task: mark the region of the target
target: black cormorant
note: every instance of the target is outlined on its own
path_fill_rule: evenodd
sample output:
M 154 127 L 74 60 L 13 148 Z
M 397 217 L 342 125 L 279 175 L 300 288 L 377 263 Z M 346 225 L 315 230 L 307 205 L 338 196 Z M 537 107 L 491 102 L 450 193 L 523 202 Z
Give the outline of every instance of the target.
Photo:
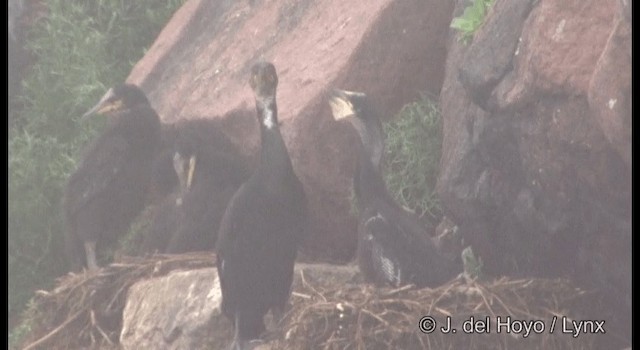
M 368 281 L 380 285 L 397 286 L 407 284 L 414 284 L 420 287 L 440 285 L 462 271 L 459 261 L 451 261 L 448 257 L 441 253 L 427 231 L 419 222 L 417 218 L 398 206 L 388 192 L 380 171 L 380 167 L 384 146 L 380 116 L 363 93 L 335 90 L 329 101 L 335 121 L 346 117 L 358 132 L 363 146 L 360 152 L 358 165 L 354 178 L 354 190 L 359 214 L 357 259 L 360 270 Z
M 230 199 L 238 189 L 250 176 L 250 162 L 220 129 L 220 125 L 209 119 L 194 119 L 179 122 L 173 125 L 172 135 L 165 138 L 165 143 L 170 144 L 167 150 L 162 151 L 154 167 L 156 181 L 162 181 L 166 184 L 159 184 L 158 188 L 166 188 L 171 177 L 161 173 L 170 173 L 175 179 L 176 186 L 172 193 L 157 208 L 149 230 L 146 234 L 142 246 L 142 252 L 181 253 L 193 251 L 213 250 L 216 240 L 220 221 Z M 171 159 L 165 159 L 169 154 Z
M 213 250 L 216 241 L 220 222 L 229 201 L 236 191 L 250 176 L 248 165 L 243 162 L 241 157 L 224 153 L 211 147 L 197 138 L 187 134 L 177 140 L 174 158 L 176 171 L 180 180 L 180 191 L 182 218 L 175 233 L 169 242 L 166 251 L 168 253 L 182 253 L 192 251 Z
M 125 84 L 109 89 L 96 106 L 87 112 L 83 118 L 95 113 L 108 115 L 111 120 L 107 129 L 87 150 L 77 168 L 68 181 L 65 194 L 65 213 L 68 226 L 67 245 L 69 257 L 72 261 L 72 270 L 79 270 L 83 265 L 92 270 L 97 268 L 96 253 L 96 246 L 115 240 L 128 229 L 131 222 L 145 206 L 148 185 L 151 174 L 152 161 L 160 137 L 160 121 L 157 114 L 150 105 L 143 91 L 133 85 Z
M 261 137 L 260 162 L 254 174 L 233 196 L 221 222 L 217 247 L 217 263 L 222 293 L 221 311 L 235 324 L 235 337 L 231 349 L 248 349 L 252 340 L 258 339 L 264 329 L 263 316 L 271 309 L 276 317 L 282 312 L 289 298 L 297 249 L 301 242 L 307 221 L 307 202 L 303 187 L 294 172 L 289 155 L 278 126 L 276 98 L 277 76 L 275 68 L 270 62 L 258 62 L 251 69 L 250 85 L 254 92 Z

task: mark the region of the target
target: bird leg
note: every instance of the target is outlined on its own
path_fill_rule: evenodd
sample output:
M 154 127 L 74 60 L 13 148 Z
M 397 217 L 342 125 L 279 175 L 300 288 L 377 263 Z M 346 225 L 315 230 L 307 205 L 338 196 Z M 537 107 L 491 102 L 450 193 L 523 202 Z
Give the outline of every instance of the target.
M 236 313 L 235 320 L 235 334 L 231 343 L 229 350 L 252 350 L 261 344 L 262 344 L 262 340 L 258 339 L 243 339 L 240 333 L 240 318 Z
M 87 266 L 90 271 L 93 271 L 98 269 L 98 267 L 96 259 L 96 251 L 95 253 L 96 246 L 96 242 L 94 241 L 86 241 L 88 242 L 84 242 L 84 245 L 86 254 Z
M 271 309 L 272 320 L 270 329 L 271 328 L 273 329 L 277 328 L 282 321 L 284 317 L 285 311 L 284 312 L 285 306 L 273 306 Z

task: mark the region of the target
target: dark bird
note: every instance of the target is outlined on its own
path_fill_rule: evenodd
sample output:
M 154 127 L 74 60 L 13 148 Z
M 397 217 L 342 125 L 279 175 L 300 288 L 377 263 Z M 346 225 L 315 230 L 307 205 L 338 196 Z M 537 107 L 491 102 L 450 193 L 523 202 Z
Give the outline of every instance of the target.
M 416 217 L 397 205 L 387 190 L 380 169 L 384 146 L 381 122 L 379 115 L 363 93 L 335 90 L 329 102 L 335 120 L 347 118 L 358 132 L 362 145 L 353 184 L 359 214 L 357 259 L 360 270 L 368 281 L 375 284 L 397 286 L 407 284 L 414 284 L 419 287 L 440 285 L 461 272 L 461 265 L 441 252 L 425 227 L 421 225 Z
M 167 187 L 169 176 L 156 173 L 170 173 L 175 177 L 176 187 L 157 209 L 149 230 L 146 234 L 142 246 L 142 251 L 148 253 L 155 251 L 174 254 L 195 251 L 213 250 L 216 242 L 220 221 L 230 199 L 238 189 L 250 176 L 250 167 L 248 157 L 241 154 L 213 120 L 203 119 L 194 119 L 176 123 L 171 142 L 171 152 L 162 152 L 154 168 L 156 181 L 165 181 L 165 185 L 161 184 L 157 187 Z M 171 157 L 168 168 L 166 156 L 170 153 Z
M 203 250 L 213 250 L 216 242 L 220 222 L 229 201 L 241 185 L 250 177 L 249 166 L 239 157 L 209 148 L 197 138 L 188 136 L 180 138 L 177 143 L 176 152 L 174 156 L 175 167 L 180 179 L 181 194 L 182 202 L 181 208 L 184 214 L 184 218 L 168 245 L 166 253 L 179 253 Z M 177 170 L 182 166 L 182 171 Z
M 294 172 L 288 152 L 280 132 L 277 117 L 276 92 L 278 80 L 275 68 L 270 62 L 258 62 L 251 69 L 250 85 L 254 92 L 261 137 L 260 163 L 249 180 L 241 186 L 231 200 L 221 222 L 217 247 L 217 265 L 222 293 L 221 311 L 235 324 L 235 337 L 231 349 L 248 349 L 265 329 L 263 317 L 270 309 L 276 318 L 281 315 L 289 298 L 297 249 L 302 240 L 307 221 L 307 202 L 303 187 Z
M 157 114 L 150 105 L 143 91 L 133 85 L 125 84 L 109 89 L 96 106 L 86 113 L 83 118 L 96 113 L 107 115 L 110 119 L 107 130 L 98 137 L 85 153 L 77 169 L 70 177 L 65 191 L 65 211 L 68 228 L 67 243 L 68 254 L 72 262 L 72 270 L 76 271 L 85 266 L 92 270 L 98 267 L 96 259 L 96 246 L 111 243 L 127 230 L 133 219 L 144 209 L 153 158 L 159 140 L 160 130 L 160 121 Z

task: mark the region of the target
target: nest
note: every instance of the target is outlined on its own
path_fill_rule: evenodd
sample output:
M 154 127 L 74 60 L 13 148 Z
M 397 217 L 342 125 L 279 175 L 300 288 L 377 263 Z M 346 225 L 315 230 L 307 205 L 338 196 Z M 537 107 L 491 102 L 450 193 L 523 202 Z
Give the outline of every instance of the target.
M 468 281 L 461 277 L 435 289 L 406 286 L 397 289 L 379 288 L 339 278 L 332 278 L 322 271 L 314 277 L 301 270 L 299 278 L 295 279 L 289 310 L 276 328 L 264 337 L 269 341 L 267 349 L 566 349 L 623 348 L 629 344 L 629 339 L 619 337 L 609 323 L 605 324 L 606 334 L 582 334 L 577 337 L 563 332 L 563 320 L 572 328 L 571 320 L 602 320 L 606 306 L 601 295 L 578 288 L 571 281 L 564 279 L 516 279 L 504 278 L 488 281 Z M 177 255 L 157 255 L 141 258 L 124 257 L 118 262 L 91 273 L 71 274 L 59 278 L 55 290 L 37 292 L 24 318 L 31 324 L 30 337 L 23 342 L 22 349 L 119 349 L 119 336 L 122 324 L 122 314 L 130 285 L 143 279 L 163 276 L 174 270 L 187 270 L 214 267 L 212 253 L 192 253 Z M 427 334 L 420 330 L 418 322 L 426 316 L 433 317 L 437 329 Z M 444 334 L 441 330 L 449 321 L 457 333 Z M 510 316 L 509 330 L 505 325 L 498 329 L 498 316 L 505 324 Z M 228 330 L 211 329 L 211 332 L 225 332 L 224 337 L 229 337 Z M 528 332 L 521 320 L 533 327 Z M 555 318 L 554 331 L 550 329 Z
M 122 313 L 126 302 L 127 292 L 132 284 L 146 278 L 163 276 L 174 270 L 188 270 L 215 266 L 212 253 L 193 253 L 178 255 L 155 255 L 148 257 L 123 257 L 120 261 L 93 272 L 85 272 L 77 274 L 70 273 L 59 278 L 53 291 L 37 291 L 24 317 L 27 322 L 31 322 L 31 331 L 28 338 L 24 342 L 24 350 L 39 349 L 77 349 L 96 348 L 105 349 L 118 347 L 118 340 L 122 324 Z
M 355 285 L 337 288 L 329 286 L 324 287 L 305 283 L 292 294 L 292 308 L 285 317 L 280 332 L 274 336 L 273 349 L 553 349 L 579 349 L 608 348 L 611 344 L 611 334 L 583 334 L 577 337 L 562 332 L 563 316 L 570 324 L 571 320 L 598 320 L 596 306 L 601 304 L 596 294 L 579 289 L 567 279 L 513 279 L 503 278 L 487 282 L 467 281 L 461 277 L 435 289 L 416 289 L 410 285 L 397 289 L 382 289 L 364 285 Z M 420 330 L 419 321 L 429 315 L 436 323 L 436 329 L 428 334 Z M 456 333 L 443 334 L 441 327 L 447 327 L 448 319 Z M 525 321 L 532 326 L 528 333 L 523 329 L 524 323 L 517 321 Z M 498 316 L 502 323 L 498 334 Z M 511 321 L 509 328 L 505 325 L 507 320 Z M 553 319 L 557 322 L 551 331 Z

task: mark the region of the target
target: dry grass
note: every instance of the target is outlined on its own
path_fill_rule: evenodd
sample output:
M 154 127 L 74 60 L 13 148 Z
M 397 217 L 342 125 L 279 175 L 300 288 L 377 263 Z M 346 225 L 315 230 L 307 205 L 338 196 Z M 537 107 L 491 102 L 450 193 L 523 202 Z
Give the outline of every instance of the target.
M 397 289 L 379 288 L 329 276 L 329 272 L 337 269 L 323 265 L 325 269 L 313 268 L 315 278 L 300 269 L 290 301 L 292 305 L 279 326 L 264 337 L 272 341 L 264 346 L 268 349 L 584 349 L 622 347 L 629 342 L 619 338 L 609 324 L 605 325 L 607 334 L 573 336 L 562 332 L 562 317 L 566 316 L 571 320 L 602 320 L 604 304 L 602 297 L 596 293 L 582 290 L 566 279 L 516 279 L 504 278 L 487 281 L 467 281 L 461 277 L 435 289 L 417 289 L 410 285 Z M 57 287 L 52 291 L 38 291 L 25 318 L 33 324 L 29 336 L 21 349 L 117 349 L 127 291 L 133 283 L 147 278 L 163 276 L 174 270 L 186 270 L 213 267 L 215 262 L 211 253 L 194 253 L 181 255 L 158 255 L 142 258 L 124 257 L 121 261 L 92 273 L 70 274 L 59 279 Z M 524 338 L 525 331 L 509 334 L 503 326 L 499 334 L 496 322 L 498 315 L 504 320 L 509 315 L 512 320 L 543 321 L 544 329 L 541 334 L 532 333 Z M 463 322 L 472 318 L 483 321 L 488 317 L 491 324 L 489 332 L 475 335 L 465 334 L 461 327 Z M 424 334 L 418 330 L 418 321 L 427 314 L 436 320 L 438 327 L 432 334 Z M 448 318 L 457 330 L 457 334 L 443 334 L 440 330 Z M 554 316 L 557 320 L 554 332 L 549 332 Z
M 598 335 L 574 337 L 561 333 L 561 318 L 566 315 L 574 319 L 593 319 L 595 306 L 599 304 L 597 295 L 578 289 L 566 279 L 512 279 L 504 278 L 484 283 L 458 278 L 436 289 L 418 289 L 408 286 L 397 289 L 377 289 L 371 286 L 362 285 L 323 287 L 306 283 L 292 294 L 293 307 L 284 319 L 283 332 L 271 336 L 275 339 L 274 348 L 279 349 L 585 349 L 600 348 L 607 343 L 604 336 Z M 513 320 L 543 320 L 545 328 L 544 332 L 523 337 L 524 332 L 508 334 L 503 326 L 501 333 L 497 333 L 496 322 L 498 315 L 504 320 L 507 315 Z M 489 333 L 472 335 L 463 333 L 461 325 L 472 317 L 482 320 L 490 319 L 491 327 Z M 438 329 L 429 335 L 419 332 L 418 323 L 421 317 L 431 315 L 437 321 Z M 438 330 L 446 324 L 447 317 L 451 318 L 451 324 L 458 328 L 456 334 L 444 334 Z M 549 332 L 554 315 L 558 318 L 554 333 Z
M 24 350 L 44 349 L 112 348 L 117 346 L 122 323 L 122 314 L 126 301 L 127 291 L 132 284 L 146 278 L 163 276 L 174 270 L 187 270 L 214 266 L 214 259 L 212 253 L 194 253 L 179 255 L 155 255 L 143 258 L 123 257 L 121 261 L 102 268 L 97 271 L 66 275 L 58 279 L 56 288 L 52 291 L 38 291 L 25 315 L 25 319 L 32 322 L 32 332 L 24 345 Z

